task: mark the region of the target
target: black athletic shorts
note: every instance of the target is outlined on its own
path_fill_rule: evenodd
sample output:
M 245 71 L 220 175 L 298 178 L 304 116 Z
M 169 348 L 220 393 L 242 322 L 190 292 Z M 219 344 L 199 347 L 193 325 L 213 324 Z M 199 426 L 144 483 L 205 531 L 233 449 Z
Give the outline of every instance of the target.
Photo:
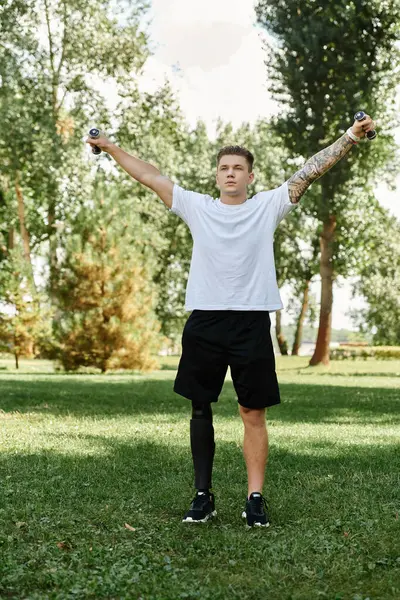
M 230 366 L 232 379 L 239 403 L 244 407 L 259 409 L 280 403 L 279 389 L 275 369 L 275 360 L 270 331 L 271 322 L 268 311 L 208 310 L 193 310 L 185 325 L 182 337 L 182 353 L 174 386 L 175 392 L 191 400 L 201 403 L 217 402 L 223 385 L 228 366 Z

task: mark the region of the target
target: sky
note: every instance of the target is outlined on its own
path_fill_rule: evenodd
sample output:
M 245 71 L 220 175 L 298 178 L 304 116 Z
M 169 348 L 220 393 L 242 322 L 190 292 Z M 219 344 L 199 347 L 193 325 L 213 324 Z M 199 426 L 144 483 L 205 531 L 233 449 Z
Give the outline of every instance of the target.
M 179 94 L 181 106 L 189 122 L 194 125 L 199 116 L 206 121 L 211 133 L 218 116 L 237 125 L 244 121 L 254 121 L 258 116 L 267 117 L 278 111 L 278 107 L 270 98 L 265 81 L 265 54 L 262 48 L 261 30 L 254 27 L 255 16 L 251 0 L 203 0 L 200 4 L 194 0 L 153 0 L 151 12 L 152 21 L 150 27 L 155 53 L 146 66 L 146 78 L 153 76 L 155 80 L 166 74 Z
M 195 0 L 152 0 L 148 27 L 153 54 L 147 61 L 141 83 L 142 90 L 154 91 L 167 77 L 176 93 L 183 111 L 190 124 L 195 125 L 197 119 L 205 120 L 210 136 L 214 133 L 217 119 L 221 118 L 236 126 L 245 121 L 253 122 L 260 118 L 268 119 L 279 111 L 279 107 L 271 98 L 267 88 L 265 61 L 266 54 L 263 48 L 263 32 L 256 24 L 253 0 Z M 360 309 L 365 304 L 361 298 L 352 299 L 350 283 L 342 280 L 334 287 L 333 328 L 354 328 L 348 314 L 348 309 Z M 375 190 L 378 200 L 400 219 L 399 193 L 388 190 L 383 184 Z M 320 285 L 316 281 L 313 290 L 319 301 Z M 287 303 L 289 290 L 281 290 L 283 301 Z M 283 314 L 283 324 L 290 322 L 289 315 Z M 400 129 L 396 133 L 397 140 L 400 144 Z M 400 175 L 396 181 L 400 188 Z

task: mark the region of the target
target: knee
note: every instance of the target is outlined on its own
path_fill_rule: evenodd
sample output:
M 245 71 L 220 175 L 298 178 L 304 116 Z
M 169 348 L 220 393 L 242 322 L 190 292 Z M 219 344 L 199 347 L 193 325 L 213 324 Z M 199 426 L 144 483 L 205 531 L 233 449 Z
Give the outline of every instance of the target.
M 245 426 L 261 427 L 265 427 L 265 408 L 261 409 L 253 409 L 241 406 L 240 405 L 239 409 L 241 417 Z

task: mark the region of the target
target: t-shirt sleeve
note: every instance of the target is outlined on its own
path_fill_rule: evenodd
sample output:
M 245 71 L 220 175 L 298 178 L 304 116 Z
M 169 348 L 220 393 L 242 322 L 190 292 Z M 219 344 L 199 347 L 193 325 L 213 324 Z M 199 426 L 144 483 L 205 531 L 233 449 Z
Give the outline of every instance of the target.
M 174 183 L 171 211 L 176 214 L 185 221 L 186 224 L 190 227 L 199 209 L 201 204 L 204 199 L 204 195 L 196 192 L 186 190 L 178 185 Z
M 294 210 L 299 203 L 292 203 L 289 197 L 288 185 L 287 181 L 279 187 L 273 190 L 273 198 L 272 205 L 274 209 L 275 217 L 275 227 L 277 227 L 282 220 L 293 210 Z

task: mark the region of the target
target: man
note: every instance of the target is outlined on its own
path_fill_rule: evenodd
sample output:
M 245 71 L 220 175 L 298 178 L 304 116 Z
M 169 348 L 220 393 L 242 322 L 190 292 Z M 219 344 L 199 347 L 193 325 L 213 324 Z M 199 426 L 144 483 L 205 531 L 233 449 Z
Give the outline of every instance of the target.
M 192 418 L 190 424 L 190 437 L 195 476 L 196 494 L 183 521 L 204 523 L 216 514 L 211 479 L 215 447 L 211 403 L 217 402 L 229 364 L 244 426 L 243 448 L 248 478 L 248 494 L 243 514 L 249 527 L 269 525 L 268 509 L 263 493 L 265 470 L 268 453 L 268 439 L 264 409 L 280 402 L 270 330 L 270 312 L 283 308 L 277 285 L 273 253 L 273 234 L 280 221 L 295 207 L 308 187 L 351 150 L 375 125 L 367 115 L 362 122 L 356 121 L 337 141 L 308 160 L 303 167 L 278 188 L 247 198 L 247 186 L 254 181 L 253 156 L 245 147 L 233 146 L 222 148 L 217 157 L 216 184 L 220 191 L 219 199 L 185 190 L 160 173 L 157 168 L 130 155 L 103 136 L 85 141 L 109 153 L 124 170 L 136 180 L 153 190 L 168 207 L 185 221 L 191 230 L 194 244 L 186 295 L 186 311 L 192 311 L 184 328 L 182 339 L 182 354 L 174 387 L 174 391 L 192 401 Z

